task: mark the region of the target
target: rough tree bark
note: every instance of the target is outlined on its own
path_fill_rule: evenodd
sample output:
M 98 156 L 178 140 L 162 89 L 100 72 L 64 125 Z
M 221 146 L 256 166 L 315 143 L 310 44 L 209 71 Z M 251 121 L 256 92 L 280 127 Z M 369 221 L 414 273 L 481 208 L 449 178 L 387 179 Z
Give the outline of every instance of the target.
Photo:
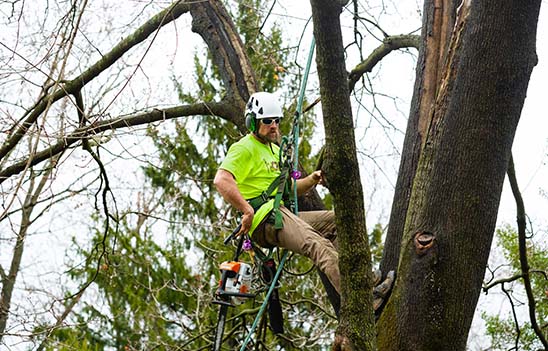
M 378 347 L 383 350 L 464 350 L 484 275 L 496 222 L 497 211 L 514 135 L 519 119 L 531 73 L 537 61 L 535 50 L 536 28 L 541 0 L 527 2 L 515 1 L 498 2 L 492 1 L 464 1 L 457 10 L 454 1 L 425 1 L 423 40 L 412 111 L 401 168 L 401 187 L 394 200 L 404 202 L 393 218 L 385 255 L 391 262 L 382 262 L 387 268 L 398 264 L 398 276 L 393 293 L 378 324 Z
M 348 75 L 345 65 L 340 19 L 343 3 L 335 1 L 311 0 L 315 39 L 317 43 L 316 56 L 326 137 L 326 152 L 324 167 L 328 187 L 333 194 L 339 245 L 339 265 L 341 272 L 341 312 L 333 350 L 375 350 L 375 332 L 371 290 L 373 285 L 371 273 L 371 259 L 366 229 L 362 187 L 360 180 L 348 83 Z

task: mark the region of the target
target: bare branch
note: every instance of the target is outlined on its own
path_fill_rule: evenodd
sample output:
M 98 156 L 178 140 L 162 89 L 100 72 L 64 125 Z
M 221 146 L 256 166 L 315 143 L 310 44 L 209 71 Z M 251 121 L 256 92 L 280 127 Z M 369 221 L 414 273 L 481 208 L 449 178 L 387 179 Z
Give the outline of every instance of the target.
M 482 288 L 484 292 L 487 292 L 492 288 L 497 285 L 511 282 L 515 281 L 524 277 L 524 274 L 518 274 L 511 277 L 500 279 L 493 282 L 487 285 L 486 285 Z M 548 280 L 548 276 L 546 272 L 542 270 L 530 270 L 529 273 L 537 273 L 543 275 Z
M 519 339 L 520 339 L 521 334 L 521 330 L 519 326 L 519 323 L 517 318 L 515 306 L 511 296 L 504 286 L 504 282 L 501 286 L 501 289 L 507 297 L 510 303 L 516 331 L 515 347 L 509 350 L 514 350 L 512 349 L 518 350 Z
M 113 130 L 152 123 L 180 117 L 198 115 L 215 115 L 234 122 L 238 119 L 241 114 L 234 105 L 227 101 L 207 103 L 202 103 L 190 105 L 183 105 L 165 109 L 155 109 L 151 111 L 123 117 L 119 117 L 112 119 L 99 122 L 76 129 L 62 138 L 55 144 L 50 147 L 0 170 L 0 184 L 10 177 L 23 171 L 27 165 L 32 166 L 36 165 L 67 149 L 84 138 L 98 134 L 105 131 Z
M 28 229 L 31 223 L 31 216 L 37 202 L 38 198 L 46 184 L 53 169 L 53 166 L 61 155 L 58 155 L 50 160 L 50 166 L 47 170 L 41 177 L 40 181 L 35 189 L 34 184 L 35 178 L 32 178 L 30 187 L 24 202 L 22 214 L 21 223 L 16 242 L 13 248 L 13 254 L 8 275 L 3 272 L 4 279 L 2 281 L 2 286 L 0 302 L 0 341 L 4 334 L 9 314 L 12 295 L 17 275 L 19 271 Z
M 111 194 L 114 201 L 115 212 L 117 209 L 116 200 L 111 189 L 108 174 L 98 152 L 93 151 L 89 143 L 87 138 L 82 138 L 82 148 L 89 153 L 98 165 L 99 169 L 102 189 L 101 193 L 102 207 L 105 217 L 104 232 L 101 240 L 95 247 L 94 251 L 98 253 L 96 269 L 92 278 L 87 282 L 83 286 L 80 290 L 68 298 L 76 298 L 82 294 L 97 277 L 99 273 L 102 260 L 107 254 L 107 247 L 106 243 L 110 228 L 110 222 L 111 216 L 107 201 L 108 194 Z M 85 123 L 86 119 L 83 112 L 85 110 L 82 97 L 80 91 L 75 94 L 80 124 L 82 125 Z M 118 233 L 118 221 L 115 221 L 116 225 L 114 232 Z M 97 203 L 95 206 L 98 212 L 99 210 Z M 117 212 L 116 217 L 118 217 Z
M 57 318 L 55 325 L 50 328 L 48 328 L 48 334 L 52 332 L 56 329 L 59 328 L 67 317 L 72 311 L 75 305 L 79 302 L 81 297 L 85 291 L 86 290 L 81 290 L 80 292 L 65 305 L 65 309 L 61 315 Z M 46 343 L 48 339 L 47 335 L 35 351 L 40 351 L 44 349 L 46 347 Z
M 368 57 L 368 58 L 356 66 L 349 74 L 349 86 L 350 90 L 353 90 L 356 83 L 365 73 L 369 72 L 386 56 L 391 52 L 402 48 L 413 47 L 418 49 L 420 44 L 420 36 L 416 35 L 400 35 L 398 36 L 390 36 L 384 39 L 382 44 L 373 51 Z
M 89 82 L 116 62 L 121 57 L 133 47 L 145 40 L 152 33 L 156 31 L 163 26 L 169 23 L 188 11 L 188 4 L 178 1 L 152 18 L 144 24 L 133 33 L 118 44 L 98 61 L 79 76 L 72 80 L 65 83 L 58 89 L 50 94 L 45 94 L 38 103 L 26 112 L 22 122 L 18 127 L 13 130 L 11 135 L 0 148 L 0 159 L 4 158 L 19 142 L 29 129 L 31 125 L 35 123 L 37 119 L 49 105 L 65 96 L 74 94 Z
M 530 274 L 530 269 L 527 256 L 526 235 L 526 220 L 524 204 L 517 182 L 514 165 L 513 158 L 511 155 L 509 162 L 507 174 L 516 203 L 517 209 L 517 214 L 518 236 L 520 261 L 524 284 L 528 300 L 529 314 L 532 328 L 544 347 L 544 348 L 548 350 L 548 342 L 545 337 L 537 322 L 535 308 L 536 304 L 531 285 Z

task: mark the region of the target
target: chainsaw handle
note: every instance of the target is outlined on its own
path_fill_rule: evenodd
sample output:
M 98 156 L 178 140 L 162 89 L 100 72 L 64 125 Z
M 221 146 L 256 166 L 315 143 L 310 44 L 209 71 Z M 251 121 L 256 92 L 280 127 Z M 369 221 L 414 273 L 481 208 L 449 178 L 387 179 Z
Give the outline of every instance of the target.
M 242 224 L 239 224 L 232 232 L 224 241 L 224 245 L 226 245 L 232 240 L 233 240 L 237 233 L 240 231 Z

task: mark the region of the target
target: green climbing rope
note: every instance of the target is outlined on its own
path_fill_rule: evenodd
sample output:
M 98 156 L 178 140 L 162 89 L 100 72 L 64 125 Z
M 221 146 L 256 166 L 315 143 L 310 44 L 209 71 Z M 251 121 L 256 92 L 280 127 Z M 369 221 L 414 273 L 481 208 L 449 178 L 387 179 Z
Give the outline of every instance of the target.
M 314 52 L 315 44 L 314 38 L 312 38 L 307 63 L 301 84 L 301 87 L 296 110 L 293 121 L 293 125 L 291 133 L 289 137 L 289 147 L 291 154 L 291 160 L 292 166 L 291 177 L 296 181 L 300 174 L 298 170 L 298 154 L 299 120 L 302 113 L 302 108 L 306 86 Z M 279 263 L 278 268 L 263 302 L 259 310 L 250 330 L 245 339 L 239 351 L 244 351 L 254 332 L 262 315 L 267 307 L 268 301 L 275 287 L 288 256 L 288 252 L 285 250 Z M 293 212 L 297 215 L 298 213 L 297 196 L 296 183 L 293 187 Z M 281 147 L 279 152 L 284 152 L 286 148 Z M 282 155 L 280 155 L 280 160 L 282 160 Z M 282 145 L 284 142 L 282 139 Z

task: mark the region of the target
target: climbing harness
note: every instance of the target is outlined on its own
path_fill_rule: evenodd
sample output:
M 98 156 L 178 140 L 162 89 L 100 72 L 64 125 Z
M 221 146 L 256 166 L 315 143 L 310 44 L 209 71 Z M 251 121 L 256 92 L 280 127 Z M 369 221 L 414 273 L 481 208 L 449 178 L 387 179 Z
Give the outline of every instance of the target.
M 219 287 L 216 292 L 216 299 L 213 303 L 220 304 L 219 317 L 216 329 L 213 350 L 217 351 L 221 350 L 228 307 L 238 304 L 244 299 L 255 297 L 251 290 L 253 278 L 253 273 L 250 266 L 238 260 L 243 248 L 249 251 L 253 255 L 257 255 L 262 264 L 262 279 L 269 284 L 264 300 L 239 351 L 244 351 L 252 336 L 267 306 L 270 302 L 269 314 L 279 314 L 281 320 L 281 309 L 277 295 L 277 283 L 288 257 L 288 251 L 284 250 L 276 270 L 274 261 L 270 256 L 271 252 L 266 256 L 261 249 L 254 250 L 252 242 L 243 235 L 240 235 L 233 261 L 223 262 L 220 267 L 221 273 L 221 279 Z M 299 121 L 302 111 L 303 100 L 315 46 L 314 38 L 312 38 L 307 63 L 301 84 L 299 97 L 291 131 L 288 137 L 284 136 L 281 141 L 279 162 L 281 171 L 279 177 L 271 183 L 269 187 L 258 196 L 248 201 L 255 210 L 274 197 L 274 205 L 271 215 L 274 220 L 274 229 L 283 228 L 281 212 L 279 208 L 283 200 L 284 205 L 294 213 L 298 215 L 297 192 L 297 185 L 293 186 L 293 195 L 284 198 L 284 194 L 288 194 L 288 178 L 292 179 L 294 183 L 301 177 L 301 173 L 298 169 L 298 153 Z M 240 224 L 224 241 L 225 245 L 235 238 L 240 229 Z M 276 333 L 284 330 L 281 323 L 273 325 L 271 317 L 271 326 Z M 276 194 L 272 197 L 276 188 Z

